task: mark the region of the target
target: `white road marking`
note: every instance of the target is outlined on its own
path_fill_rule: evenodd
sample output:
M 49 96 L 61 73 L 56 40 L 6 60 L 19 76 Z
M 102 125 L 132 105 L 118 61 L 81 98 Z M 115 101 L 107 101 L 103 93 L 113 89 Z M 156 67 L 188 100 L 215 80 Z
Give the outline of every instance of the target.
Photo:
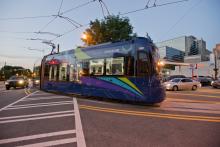
M 31 101 L 40 100 L 53 99 L 57 99 L 62 98 L 67 99 L 71 97 L 60 97 L 56 96 L 52 97 L 53 96 L 49 97 L 42 97 L 32 98 L 28 98 L 21 101 Z
M 75 120 L 76 130 L 76 134 L 77 146 L 82 147 L 86 147 L 86 145 L 83 131 L 82 126 L 80 115 L 77 101 L 75 97 L 74 96 L 73 100 L 75 115 Z
M 154 108 L 157 109 L 163 110 L 180 111 L 190 112 L 207 113 L 216 114 L 220 114 L 220 108 L 218 104 L 199 103 L 194 103 L 180 102 L 167 101 L 163 102 L 159 108 Z
M 34 117 L 38 116 L 51 115 L 58 114 L 69 113 L 73 112 L 72 113 L 75 111 L 71 110 L 69 111 L 62 111 L 47 113 L 42 113 L 27 115 L 23 115 L 15 116 L 5 117 L 1 117 L 0 120 L 15 119 L 19 118 Z
M 69 103 L 59 103 L 55 104 L 41 105 L 32 106 L 20 107 L 11 107 L 4 110 L 7 110 L 20 109 L 30 108 L 37 107 L 47 107 L 52 106 L 65 105 L 69 105 L 73 103 L 71 102 L 67 102 Z
M 30 106 L 43 105 L 53 104 L 66 103 L 73 102 L 71 101 L 58 101 L 60 102 L 56 102 L 44 103 L 39 103 L 31 104 L 19 105 L 15 105 L 10 107 L 10 108 L 17 107 L 23 107 Z
M 54 141 L 43 142 L 39 143 L 31 144 L 20 146 L 16 146 L 19 147 L 45 147 L 59 145 L 70 143 L 72 143 L 76 142 L 76 138 L 68 138 L 66 139 L 62 139 Z
M 15 104 L 30 96 L 38 92 L 39 91 L 36 91 L 32 93 L 31 94 L 24 97 L 6 106 L 0 109 L 0 112 Z
M 73 134 L 77 132 L 74 130 L 64 130 L 66 131 L 62 131 L 47 133 L 39 134 L 27 136 L 13 138 L 5 139 L 0 140 L 0 144 L 4 144 L 8 143 L 19 142 L 21 141 L 34 139 L 43 138 L 55 136 L 70 134 Z
M 64 114 L 58 115 L 46 116 L 38 117 L 28 118 L 20 119 L 10 120 L 0 121 L 0 124 L 8 123 L 17 122 L 25 121 L 38 120 L 42 119 L 57 118 L 69 116 L 74 116 L 74 114 L 72 113 L 70 114 Z
M 35 94 L 35 96 L 55 96 L 53 94 L 49 93 L 39 93 Z M 57 96 L 59 96 L 58 94 Z

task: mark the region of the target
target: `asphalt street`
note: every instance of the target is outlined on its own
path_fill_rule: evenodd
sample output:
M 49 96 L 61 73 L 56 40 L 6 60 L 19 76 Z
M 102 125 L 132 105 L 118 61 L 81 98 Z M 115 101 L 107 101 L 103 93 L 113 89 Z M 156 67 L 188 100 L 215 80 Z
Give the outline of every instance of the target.
M 220 90 L 207 87 L 194 91 L 177 91 L 179 92 L 168 91 L 166 100 L 158 106 L 151 106 L 137 105 L 104 100 L 81 98 L 76 98 L 72 96 L 66 96 L 43 92 L 35 89 L 13 89 L 8 91 L 0 90 L 0 146 L 52 146 L 105 147 L 126 147 L 167 146 L 194 147 L 220 147 L 220 142 L 219 138 L 220 134 Z

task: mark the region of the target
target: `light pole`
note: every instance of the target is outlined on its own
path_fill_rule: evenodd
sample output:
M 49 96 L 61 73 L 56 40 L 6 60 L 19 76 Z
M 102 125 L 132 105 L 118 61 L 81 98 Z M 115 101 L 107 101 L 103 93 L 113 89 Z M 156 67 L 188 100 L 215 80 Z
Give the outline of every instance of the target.
M 213 69 L 214 71 L 215 81 L 217 78 L 218 71 L 217 66 L 217 60 L 216 49 L 213 49 L 214 57 L 214 69 Z

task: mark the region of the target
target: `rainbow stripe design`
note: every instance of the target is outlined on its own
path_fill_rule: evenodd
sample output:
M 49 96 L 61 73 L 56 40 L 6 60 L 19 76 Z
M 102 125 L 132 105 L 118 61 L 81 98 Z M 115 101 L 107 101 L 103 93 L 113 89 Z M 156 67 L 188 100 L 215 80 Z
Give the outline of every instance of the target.
M 125 77 L 121 77 L 117 78 L 113 77 L 99 77 L 98 79 L 106 81 L 121 87 L 131 92 L 136 94 L 137 95 L 142 97 L 143 95 L 143 93 L 136 87 L 137 86 L 133 84 L 130 80 Z

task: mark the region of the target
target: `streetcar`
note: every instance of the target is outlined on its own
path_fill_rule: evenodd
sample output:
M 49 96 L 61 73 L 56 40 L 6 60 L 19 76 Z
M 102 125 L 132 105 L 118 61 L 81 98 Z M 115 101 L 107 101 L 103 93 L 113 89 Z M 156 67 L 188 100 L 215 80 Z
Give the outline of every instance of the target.
M 157 64 L 158 60 L 158 50 L 150 38 L 136 37 L 129 40 L 125 40 L 116 42 L 105 43 L 97 45 L 85 47 L 80 47 L 70 50 L 44 56 L 41 65 L 41 79 L 40 88 L 45 91 L 67 94 L 81 95 L 87 97 L 100 97 L 108 99 L 114 99 L 118 100 L 150 104 L 161 103 L 165 98 L 165 90 L 160 81 Z

